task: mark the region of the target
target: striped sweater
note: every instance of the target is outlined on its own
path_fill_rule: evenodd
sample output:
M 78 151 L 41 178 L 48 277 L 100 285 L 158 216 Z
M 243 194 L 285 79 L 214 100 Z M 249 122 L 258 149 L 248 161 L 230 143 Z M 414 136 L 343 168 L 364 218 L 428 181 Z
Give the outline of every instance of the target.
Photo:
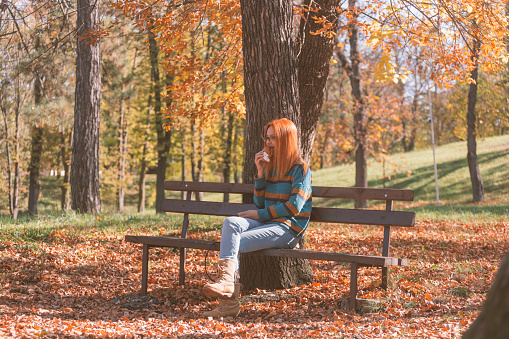
M 281 177 L 274 177 L 266 174 L 266 178 L 255 178 L 255 184 L 254 201 L 257 208 L 260 221 L 267 223 L 277 223 L 282 225 L 289 229 L 296 237 L 302 237 L 308 225 L 311 213 L 312 203 L 312 174 L 307 164 L 301 158 L 286 175 Z

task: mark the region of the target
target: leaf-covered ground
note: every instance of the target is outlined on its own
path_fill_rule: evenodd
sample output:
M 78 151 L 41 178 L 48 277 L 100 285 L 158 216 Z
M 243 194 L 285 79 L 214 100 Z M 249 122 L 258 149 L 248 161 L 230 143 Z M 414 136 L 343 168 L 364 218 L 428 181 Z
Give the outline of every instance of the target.
M 152 249 L 150 261 L 149 298 L 141 300 L 134 296 L 140 290 L 141 247 L 123 241 L 123 235 L 99 231 L 83 234 L 75 230 L 54 231 L 43 239 L 29 242 L 3 235 L 0 245 L 0 337 L 129 337 L 209 338 L 224 337 L 268 338 L 290 337 L 295 338 L 323 337 L 356 338 L 459 338 L 479 312 L 502 257 L 509 248 L 509 222 L 488 223 L 435 222 L 418 222 L 415 228 L 392 231 L 391 255 L 410 258 L 410 266 L 391 269 L 391 288 L 385 291 L 380 288 L 380 269 L 362 268 L 359 273 L 360 297 L 380 300 L 381 311 L 374 313 L 354 314 L 340 307 L 349 287 L 349 269 L 347 265 L 337 265 L 327 262 L 310 262 L 316 274 L 314 284 L 276 291 L 259 291 L 242 297 L 242 313 L 236 318 L 226 318 L 218 320 L 200 319 L 199 315 L 218 304 L 200 295 L 201 286 L 208 281 L 203 267 L 204 251 L 188 251 L 187 286 L 178 287 L 178 252 L 170 249 Z M 378 227 L 340 226 L 323 225 L 308 231 L 308 248 L 368 254 L 380 254 L 382 233 Z M 219 238 L 217 230 L 198 234 L 206 238 Z

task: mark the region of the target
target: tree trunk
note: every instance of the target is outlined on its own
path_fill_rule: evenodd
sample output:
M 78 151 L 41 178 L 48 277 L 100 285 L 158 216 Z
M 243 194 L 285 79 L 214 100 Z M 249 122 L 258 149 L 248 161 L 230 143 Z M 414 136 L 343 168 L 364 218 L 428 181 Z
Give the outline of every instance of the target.
M 158 64 L 159 47 L 155 35 L 151 32 L 149 35 L 149 44 L 150 60 L 152 72 L 152 79 L 154 84 L 153 88 L 154 100 L 154 111 L 157 136 L 157 159 L 156 182 L 156 213 L 162 213 L 162 205 L 165 198 L 164 185 L 167 163 L 167 159 L 171 138 L 171 130 L 166 131 L 163 125 L 163 119 L 161 110 L 162 106 L 161 96 L 162 88 Z
M 64 211 L 68 211 L 70 207 L 70 192 L 69 179 L 70 173 L 69 168 L 70 160 L 69 147 L 71 143 L 72 139 L 72 133 L 68 133 L 69 139 L 68 141 L 64 132 L 61 135 L 61 159 L 64 170 L 64 174 L 63 181 L 61 185 L 61 209 Z
M 291 1 L 261 0 L 241 0 L 242 30 L 244 65 L 244 76 L 246 111 L 245 158 L 243 178 L 243 183 L 253 183 L 253 178 L 256 174 L 256 167 L 254 161 L 254 155 L 263 148 L 263 142 L 261 138 L 265 124 L 277 118 L 288 118 L 296 125 L 299 132 L 301 126 L 298 90 L 297 67 L 293 28 L 293 10 Z M 252 196 L 244 197 L 252 202 Z
M 477 91 L 478 69 L 478 55 L 480 48 L 480 42 L 477 38 L 474 42 L 474 54 L 471 61 L 475 62 L 476 67 L 471 72 L 471 78 L 474 82 L 469 85 L 467 117 L 467 158 L 472 186 L 473 200 L 475 202 L 480 202 L 484 201 L 484 189 L 483 182 L 478 164 L 477 156 L 476 133 L 476 113 Z
M 40 175 L 40 163 L 42 154 L 43 140 L 43 133 L 44 131 L 42 126 L 32 126 L 31 131 L 32 140 L 31 147 L 31 155 L 29 167 L 29 186 L 28 207 L 28 211 L 30 215 L 34 216 L 38 214 L 38 202 L 40 190 L 40 185 L 39 181 Z M 34 104 L 36 108 L 42 104 L 42 81 L 38 74 L 36 75 L 34 85 Z M 37 39 L 36 46 L 38 43 L 39 39 Z
M 232 111 L 224 112 L 225 110 L 223 106 L 223 113 L 228 116 L 228 120 L 225 119 L 225 141 L 224 145 L 225 147 L 225 151 L 223 167 L 223 182 L 228 183 L 230 182 L 231 169 L 232 163 L 232 150 L 233 144 L 232 136 L 233 138 L 234 120 L 234 114 Z M 223 197 L 223 202 L 229 202 L 229 194 L 225 193 Z
M 144 212 L 145 210 L 146 192 L 145 184 L 146 180 L 146 170 L 147 166 L 146 157 L 148 146 L 148 142 L 146 142 L 143 146 L 142 157 L 140 167 L 140 171 L 138 184 L 139 188 L 138 195 L 138 212 Z
M 182 149 L 181 166 L 181 179 L 182 181 L 186 181 L 186 155 L 187 145 L 186 138 L 183 127 L 181 130 Z M 187 193 L 183 191 L 181 193 L 181 199 L 184 200 L 187 198 Z
M 142 151 L 142 155 L 140 161 L 140 170 L 138 184 L 138 212 L 142 212 L 145 211 L 146 199 L 146 185 L 145 187 L 146 180 L 146 176 L 147 162 L 146 158 L 148 150 L 149 144 L 150 123 L 148 121 L 149 119 L 147 118 L 146 129 L 146 133 L 144 137 L 144 142 Z M 147 116 L 150 117 L 150 109 L 152 105 L 152 96 L 149 94 L 147 107 L 148 111 Z
M 118 210 L 120 213 L 124 213 L 125 183 L 125 176 L 126 156 L 127 146 L 123 143 L 127 141 L 127 133 L 125 119 L 125 111 L 123 95 L 124 91 L 124 88 L 122 88 L 122 96 L 120 100 L 120 109 L 118 136 L 119 143 L 118 145 L 119 149 L 118 178 Z
M 99 42 L 93 44 L 87 39 L 82 40 L 78 39 L 76 53 L 76 79 L 75 102 L 74 133 L 71 166 L 71 205 L 73 210 L 77 210 L 82 213 L 100 213 L 101 207 L 99 185 L 99 142 L 101 83 L 101 63 Z M 86 31 L 96 29 L 99 24 L 99 0 L 77 0 L 77 36 L 84 36 Z
M 196 121 L 194 118 L 191 121 L 191 145 L 192 149 L 191 156 L 191 170 L 192 180 L 196 182 L 202 181 L 203 163 L 203 131 L 200 131 L 200 148 L 198 148 L 197 140 Z M 196 201 L 203 201 L 203 192 L 199 192 L 198 194 L 195 194 Z
M 300 145 L 301 153 L 305 161 L 309 163 L 310 161 L 318 121 L 321 114 L 332 55 L 335 42 L 334 35 L 326 36 L 326 34 L 318 35 L 311 34 L 323 28 L 323 24 L 315 22 L 312 16 L 323 17 L 333 24 L 331 31 L 336 32 L 337 28 L 337 15 L 336 8 L 339 4 L 340 0 L 305 0 L 304 5 L 305 7 L 309 6 L 317 12 L 309 10 L 307 20 L 301 19 L 299 30 L 299 36 L 297 48 L 298 58 L 298 71 L 300 106 L 300 116 L 301 124 Z
M 483 308 L 477 318 L 463 335 L 462 339 L 483 339 L 487 338 L 494 339 L 502 339 L 509 338 L 509 322 L 506 320 L 509 319 L 509 254 L 506 254 L 497 273 L 493 283 L 487 295 Z
M 356 20 L 357 16 L 356 12 L 356 0 L 349 0 L 349 8 L 352 12 L 353 20 L 349 28 L 350 55 L 351 63 L 351 69 L 350 78 L 352 90 L 352 94 L 354 98 L 354 121 L 355 151 L 356 172 L 355 181 L 355 187 L 368 187 L 367 174 L 367 146 L 366 142 L 367 126 L 367 119 L 365 109 L 364 97 L 361 85 L 361 79 L 360 70 L 361 58 L 358 45 L 358 29 Z M 355 208 L 364 208 L 368 207 L 368 200 L 355 200 Z
M 18 189 L 17 183 L 19 182 L 19 178 L 15 175 L 19 175 L 19 164 L 17 152 L 19 151 L 19 142 L 18 138 L 19 134 L 18 129 L 18 114 L 16 120 L 16 139 L 14 140 L 16 144 L 15 147 L 15 158 L 16 158 L 14 166 L 15 167 L 14 174 L 12 168 L 13 166 L 10 145 L 10 141 L 8 124 L 7 117 L 7 112 L 6 108 L 2 105 L 1 109 L 3 114 L 5 131 L 5 139 L 7 163 L 7 167 L 9 198 L 9 210 L 12 218 L 15 220 L 17 219 L 18 209 L 17 205 L 18 195 L 17 191 Z M 16 172 L 16 166 L 18 170 Z
M 246 114 L 245 150 L 243 183 L 252 183 L 256 170 L 254 155 L 263 148 L 262 136 L 264 125 L 276 118 L 287 118 L 294 122 L 300 133 L 301 123 L 298 91 L 297 66 L 293 28 L 293 1 L 259 0 L 241 0 L 242 28 Z M 248 291 L 254 288 L 276 288 L 292 286 L 309 282 L 312 273 L 306 261 L 273 257 L 259 257 L 243 253 L 240 258 L 240 270 L 241 282 Z M 252 194 L 243 196 L 243 202 L 252 202 Z

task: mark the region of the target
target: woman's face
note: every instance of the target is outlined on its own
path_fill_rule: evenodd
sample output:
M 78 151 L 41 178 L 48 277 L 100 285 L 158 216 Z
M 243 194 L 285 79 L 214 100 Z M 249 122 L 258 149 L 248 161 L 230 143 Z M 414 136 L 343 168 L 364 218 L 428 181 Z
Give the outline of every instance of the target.
M 277 141 L 275 138 L 274 130 L 272 126 L 268 126 L 270 127 L 267 130 L 266 137 L 268 138 L 265 143 L 266 145 L 267 146 L 271 148 L 277 148 Z

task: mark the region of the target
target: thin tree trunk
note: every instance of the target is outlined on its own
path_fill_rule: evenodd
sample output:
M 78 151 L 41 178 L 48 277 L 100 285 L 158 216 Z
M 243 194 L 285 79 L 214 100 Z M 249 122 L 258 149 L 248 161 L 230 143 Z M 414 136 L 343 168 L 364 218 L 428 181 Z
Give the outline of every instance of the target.
M 227 111 L 229 112 L 222 112 L 228 116 L 228 120 L 225 119 L 225 151 L 223 167 L 223 180 L 226 184 L 230 182 L 231 169 L 232 163 L 232 149 L 233 145 L 232 144 L 233 140 L 232 139 L 233 135 L 234 123 L 234 115 L 232 111 Z M 225 192 L 223 199 L 224 202 L 229 202 L 229 194 Z M 224 106 L 222 110 L 224 111 Z
M 14 152 L 14 178 L 12 196 L 12 211 L 11 216 L 16 220 L 18 215 L 19 209 L 18 203 L 19 197 L 19 192 L 21 180 L 20 161 L 20 123 L 19 125 L 20 115 L 21 101 L 19 81 L 17 83 L 16 97 L 15 120 L 15 129 Z
M 472 186 L 473 200 L 475 202 L 480 202 L 484 201 L 484 189 L 483 182 L 478 164 L 477 156 L 476 133 L 476 112 L 477 92 L 478 70 L 478 55 L 480 48 L 480 42 L 477 38 L 474 42 L 474 49 L 475 53 L 472 57 L 472 61 L 475 62 L 476 67 L 471 72 L 471 78 L 474 82 L 469 85 L 468 99 L 467 120 L 467 158 Z
M 31 155 L 29 167 L 29 186 L 28 207 L 28 211 L 30 215 L 34 216 L 38 214 L 38 202 L 40 190 L 40 185 L 39 181 L 40 177 L 40 165 L 42 153 L 43 141 L 43 135 L 44 131 L 42 126 L 33 126 L 31 129 Z M 42 79 L 36 74 L 34 84 L 34 104 L 36 108 L 42 104 Z M 39 39 L 37 39 L 36 45 L 37 47 Z
M 75 102 L 74 134 L 72 151 L 71 170 L 71 206 L 73 210 L 77 210 L 82 213 L 100 213 L 101 207 L 99 184 L 99 140 L 101 87 L 100 48 L 99 42 L 92 44 L 88 39 L 78 40 L 76 52 L 76 79 Z M 99 15 L 100 0 L 77 0 L 77 36 L 84 36 L 86 31 L 93 30 L 100 24 Z
M 152 71 L 152 79 L 154 84 L 153 88 L 154 100 L 154 111 L 157 136 L 157 155 L 156 186 L 156 213 L 162 213 L 162 205 L 165 198 L 164 186 L 167 164 L 167 159 L 171 138 L 171 130 L 166 131 L 163 125 L 161 91 L 162 93 L 162 85 L 160 77 L 158 62 L 159 47 L 154 34 L 150 32 L 149 37 L 149 43 L 150 59 Z
M 191 145 L 192 149 L 191 156 L 191 168 L 192 180 L 198 182 L 203 181 L 203 175 L 202 177 L 203 169 L 203 152 L 204 144 L 203 133 L 202 129 L 199 134 L 200 142 L 200 148 L 198 148 L 197 139 L 198 138 L 195 123 L 196 125 L 196 121 L 192 118 L 191 125 Z M 203 192 L 199 192 L 195 197 L 196 201 L 203 201 Z
M 10 147 L 10 141 L 8 124 L 7 119 L 7 112 L 6 108 L 2 104 L 1 109 L 3 114 L 5 131 L 5 137 L 6 141 L 5 142 L 6 150 L 7 164 L 8 186 L 9 206 L 9 210 L 11 215 L 13 219 L 17 219 L 17 215 L 18 214 L 14 215 L 14 208 L 13 179 L 12 160 L 11 156 Z
M 32 136 L 32 140 L 31 155 L 29 169 L 30 173 L 29 178 L 29 188 L 28 207 L 28 211 L 30 215 L 34 216 L 38 214 L 38 202 L 40 190 L 40 185 L 39 181 L 40 175 L 40 165 L 42 153 L 43 137 L 43 127 L 34 127 L 31 132 Z
M 328 127 L 325 132 L 323 143 L 321 148 L 320 161 L 320 169 L 323 169 L 326 161 L 326 153 L 328 142 L 329 135 L 330 131 Z
M 143 146 L 142 156 L 140 166 L 140 171 L 138 184 L 139 188 L 138 195 L 138 212 L 144 212 L 145 210 L 146 192 L 145 184 L 146 180 L 146 171 L 147 165 L 146 158 L 148 147 L 148 140 L 146 140 Z
M 144 141 L 141 159 L 140 160 L 140 170 L 138 182 L 138 212 L 142 212 L 145 211 L 146 199 L 146 176 L 147 162 L 146 158 L 148 150 L 149 144 L 150 123 L 148 121 L 151 114 L 150 110 L 152 106 L 152 95 L 149 95 L 148 100 L 147 106 L 148 114 L 147 112 L 146 132 L 144 137 Z
M 294 122 L 300 132 L 301 127 L 299 99 L 298 93 L 297 62 L 293 26 L 293 2 L 288 0 L 284 1 L 268 0 L 241 0 L 242 28 L 246 113 L 245 150 L 243 183 L 252 183 L 256 170 L 254 155 L 263 148 L 262 136 L 264 125 L 276 118 L 287 118 Z M 265 257 L 243 254 L 240 260 L 240 272 L 241 282 L 248 291 L 254 288 L 277 288 L 293 286 L 311 281 L 312 272 L 306 261 L 273 257 Z M 252 202 L 254 197 L 250 194 L 243 196 L 243 203 Z
M 181 129 L 182 150 L 181 163 L 181 179 L 182 181 L 186 181 L 186 153 L 187 147 L 186 136 L 184 132 L 184 129 Z M 181 193 L 181 199 L 183 200 L 187 198 L 187 193 L 183 191 Z
M 120 213 L 124 213 L 125 181 L 125 165 L 126 157 L 125 152 L 127 148 L 124 144 L 127 138 L 126 126 L 125 121 L 125 109 L 123 96 L 120 100 L 119 133 L 119 146 L 118 182 L 118 210 Z M 122 96 L 124 91 L 124 88 L 122 88 Z
M 63 182 L 61 185 L 61 209 L 64 211 L 68 211 L 70 207 L 71 200 L 70 199 L 70 188 L 69 181 L 70 173 L 69 169 L 70 159 L 69 145 L 71 144 L 72 140 L 72 133 L 68 133 L 69 140 L 66 139 L 65 133 L 61 133 L 61 159 L 64 170 Z
M 361 58 L 358 45 L 358 30 L 355 11 L 356 11 L 356 0 L 349 0 L 349 8 L 352 12 L 353 18 L 349 28 L 350 55 L 351 63 L 351 69 L 350 78 L 352 90 L 352 94 L 354 98 L 354 123 L 355 151 L 356 172 L 355 181 L 355 187 L 368 187 L 367 174 L 367 146 L 366 142 L 367 126 L 367 119 L 365 109 L 364 97 L 361 84 L 361 72 L 360 70 Z M 364 208 L 368 207 L 368 200 L 355 200 L 355 208 Z
M 352 20 L 349 26 L 350 60 L 349 63 L 341 48 L 336 51 L 343 67 L 346 71 L 350 79 L 352 96 L 354 100 L 353 110 L 354 120 L 353 132 L 355 141 L 355 158 L 356 164 L 355 187 L 367 187 L 367 154 L 366 143 L 367 121 L 364 104 L 364 98 L 361 83 L 360 67 L 361 59 L 358 47 L 358 30 L 355 10 L 356 0 L 349 0 L 349 9 L 352 13 Z M 355 208 L 363 208 L 368 207 L 368 200 L 355 200 Z

